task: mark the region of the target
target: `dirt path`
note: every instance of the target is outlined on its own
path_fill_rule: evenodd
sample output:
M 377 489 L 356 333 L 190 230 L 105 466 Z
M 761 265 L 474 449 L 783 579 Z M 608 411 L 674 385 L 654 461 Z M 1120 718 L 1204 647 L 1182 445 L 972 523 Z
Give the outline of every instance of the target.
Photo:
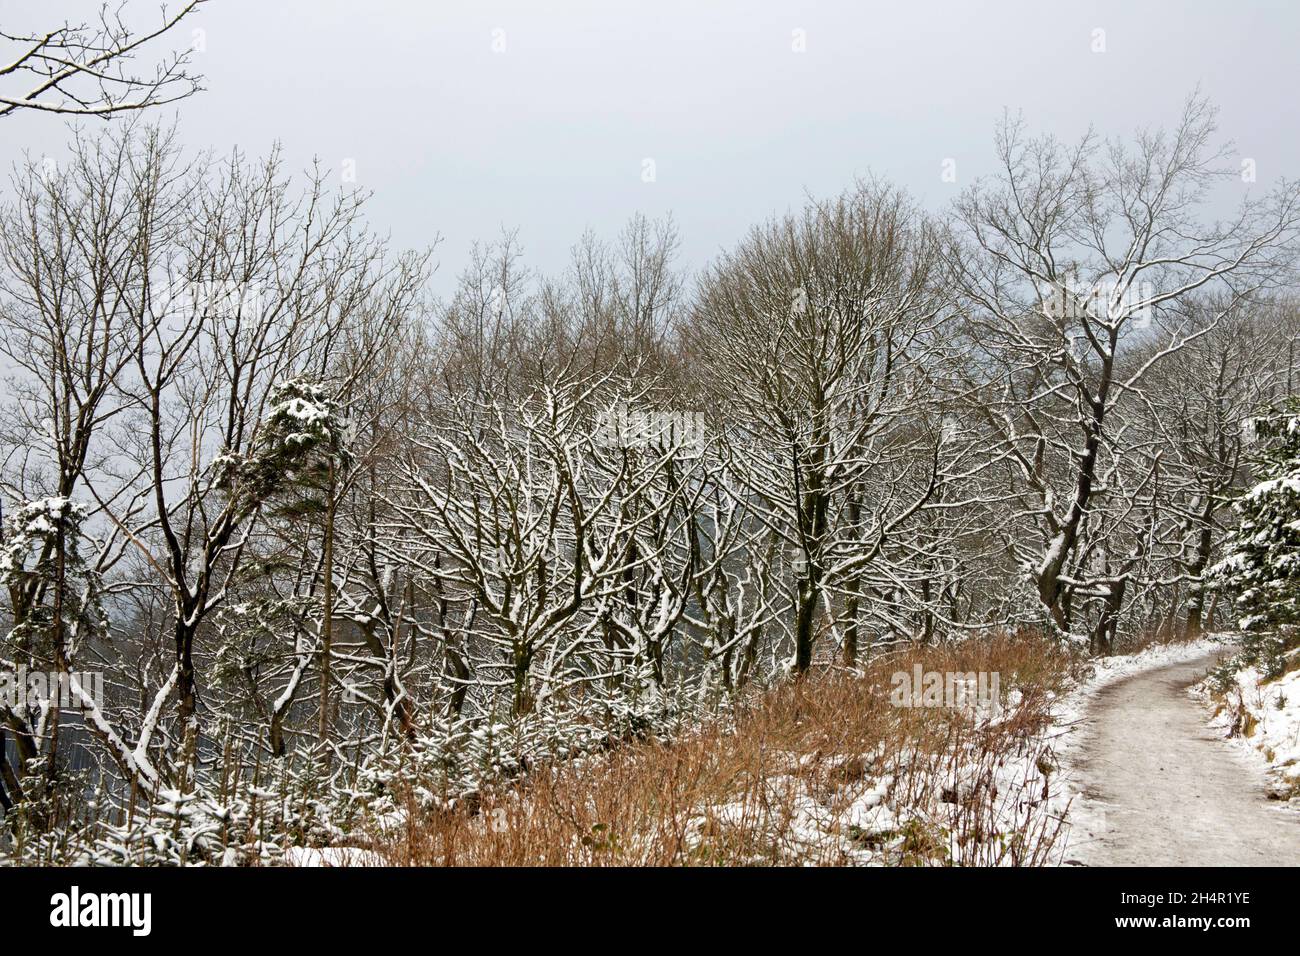
M 1079 769 L 1085 791 L 1067 858 L 1090 865 L 1248 866 L 1253 865 L 1300 865 L 1300 813 L 1265 798 L 1262 773 L 1206 725 L 1206 712 L 1186 691 L 1216 660 L 1218 653 L 1136 674 L 1101 690 L 1093 701 L 1086 721 Z

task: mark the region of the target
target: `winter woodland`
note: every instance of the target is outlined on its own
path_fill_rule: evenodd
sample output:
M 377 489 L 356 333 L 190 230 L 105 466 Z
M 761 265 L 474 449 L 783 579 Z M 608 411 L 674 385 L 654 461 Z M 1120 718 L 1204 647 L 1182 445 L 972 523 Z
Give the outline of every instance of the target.
M 335 187 L 324 169 L 291 175 L 278 156 L 192 156 L 170 129 L 145 118 L 82 131 L 55 174 L 37 164 L 16 173 L 0 211 L 0 348 L 5 374 L 0 426 L 4 614 L 0 672 L 69 675 L 61 691 L 0 704 L 0 791 L 9 851 L 47 860 L 182 862 L 334 839 L 362 813 L 384 813 L 394 779 L 410 782 L 430 805 L 464 796 L 484 778 L 677 728 L 754 690 L 825 668 L 852 669 L 888 649 L 1019 630 L 1083 653 L 1111 653 L 1140 636 L 1202 633 L 1238 620 L 1223 582 L 1250 569 L 1229 539 L 1243 514 L 1232 503 L 1256 478 L 1257 450 L 1296 384 L 1294 266 L 1300 205 L 1297 187 L 1248 185 L 1216 132 L 1214 108 L 1196 96 L 1167 130 L 1062 143 L 1009 118 L 994 131 L 998 174 L 969 187 L 947 208 L 927 209 L 887 182 L 870 178 L 755 226 L 700 272 L 682 268 L 674 222 L 635 217 L 617 237 L 579 236 L 563 274 L 536 274 L 513 233 L 481 245 L 449 298 L 428 291 L 434 251 L 397 252 L 367 223 L 362 195 Z M 103 691 L 91 692 L 76 675 L 103 673 Z

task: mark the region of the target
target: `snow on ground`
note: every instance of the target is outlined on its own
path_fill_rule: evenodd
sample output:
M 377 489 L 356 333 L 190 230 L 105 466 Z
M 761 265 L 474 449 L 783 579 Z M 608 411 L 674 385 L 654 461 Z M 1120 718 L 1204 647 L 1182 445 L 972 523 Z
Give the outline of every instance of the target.
M 1052 722 L 1040 732 L 1020 738 L 1010 751 L 984 752 L 975 743 L 980 734 L 972 734 L 955 753 L 927 754 L 908 748 L 900 752 L 833 755 L 786 753 L 772 754 L 772 772 L 742 788 L 729 802 L 693 808 L 684 831 L 690 859 L 705 861 L 726 846 L 728 859 L 736 859 L 737 841 L 743 842 L 753 863 L 881 866 L 901 863 L 976 865 L 1059 865 L 1068 858 L 1070 821 L 1083 812 L 1080 787 L 1070 765 L 1079 752 L 1078 728 L 1082 726 L 1091 699 L 1105 686 L 1147 670 L 1196 659 L 1224 646 L 1224 640 L 1209 638 L 1197 642 L 1154 646 L 1134 655 L 1101 658 L 1089 663 L 1090 675 L 1051 703 Z M 1019 690 L 1011 689 L 1003 713 L 980 721 L 987 728 L 1014 713 L 1020 701 Z M 1061 836 L 1048 852 L 1042 849 L 1059 830 Z
M 954 753 L 925 753 L 909 747 L 889 755 L 882 769 L 881 754 L 838 755 L 828 760 L 809 754 L 774 755 L 787 766 L 761 780 L 761 790 L 748 792 L 725 804 L 698 808 L 685 829 L 691 856 L 707 860 L 712 847 L 743 837 L 755 863 L 888 866 L 897 864 L 1002 866 L 1049 862 L 1047 846 L 1066 809 L 1052 778 L 1055 768 L 1048 745 L 1041 735 L 1024 736 L 1011 751 L 982 748 L 977 741 L 1002 717 L 984 718 Z M 1009 694 L 1010 712 L 1018 705 L 1018 691 Z
M 1291 798 L 1300 799 L 1300 669 L 1292 670 L 1271 681 L 1264 680 L 1257 668 L 1248 667 L 1236 672 L 1234 681 L 1221 696 L 1212 694 L 1208 680 L 1195 688 L 1198 694 L 1216 707 L 1211 725 L 1236 742 L 1254 758 L 1265 763 L 1271 779 L 1270 794 L 1281 799 Z

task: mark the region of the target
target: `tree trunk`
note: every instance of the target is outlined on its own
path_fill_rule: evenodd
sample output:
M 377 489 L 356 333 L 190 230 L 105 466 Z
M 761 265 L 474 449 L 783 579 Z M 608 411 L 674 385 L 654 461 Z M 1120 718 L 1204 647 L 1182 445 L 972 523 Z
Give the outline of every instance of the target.
M 63 506 L 64 512 L 60 516 L 56 529 L 55 543 L 56 572 L 53 601 L 53 657 L 57 676 L 61 684 L 66 668 L 66 658 L 64 644 L 64 626 L 63 621 L 66 584 L 66 511 L 70 504 L 65 497 Z M 47 780 L 54 781 L 57 771 L 57 756 L 59 740 L 60 711 L 59 702 L 59 687 L 51 687 L 49 746 L 46 770 Z
M 448 660 L 454 680 L 454 686 L 449 703 L 449 713 L 453 718 L 457 718 L 461 715 L 469 686 L 470 670 L 464 659 L 457 648 L 449 646 L 447 651 L 448 655 Z
M 858 574 L 853 574 L 848 584 L 848 594 L 845 610 L 846 623 L 844 631 L 843 654 L 843 662 L 846 667 L 856 667 L 859 653 L 859 619 L 861 599 L 861 584 Z M 854 491 L 848 500 L 848 516 L 851 529 L 856 529 L 860 520 L 861 506 L 859 495 Z
M 795 672 L 799 675 L 805 674 L 811 667 L 814 638 L 814 629 L 815 615 L 818 603 L 818 593 L 811 568 L 806 577 L 799 583 L 796 612 L 795 633 Z
M 192 616 L 192 609 L 186 607 L 176 623 L 175 636 L 178 675 L 177 679 L 178 715 L 182 736 L 182 763 L 184 768 L 192 768 L 196 763 L 199 726 L 197 712 L 196 676 L 193 661 L 194 625 L 189 623 Z M 191 776 L 183 770 L 187 779 Z
M 821 593 L 821 552 L 828 522 L 829 496 L 824 489 L 822 469 L 825 455 L 825 440 L 820 443 L 819 455 L 809 476 L 806 491 L 802 497 L 800 512 L 801 531 L 804 541 L 804 559 L 806 563 L 798 585 L 795 630 L 795 672 L 799 675 L 805 674 L 811 666 L 814 643 L 816 638 L 815 619 Z M 799 467 L 796 460 L 796 474 Z
M 319 744 L 323 755 L 327 753 L 331 734 L 331 716 L 330 711 L 333 604 L 335 497 L 335 465 L 331 457 L 328 472 L 326 514 L 324 539 L 322 613 L 321 629 L 322 641 L 320 702 L 319 713 Z
M 1040 598 L 1058 627 L 1065 632 L 1069 627 L 1069 616 L 1060 575 L 1076 544 L 1081 523 L 1090 503 L 1105 420 L 1106 406 L 1114 372 L 1113 359 L 1117 338 L 1113 334 L 1110 343 L 1110 356 L 1102 363 L 1096 396 L 1086 399 L 1092 416 L 1088 421 L 1083 453 L 1080 459 L 1073 500 L 1066 518 L 1054 537 L 1037 581 Z
M 528 689 L 528 677 L 531 666 L 532 653 L 528 648 L 516 644 L 512 657 L 512 717 L 522 717 L 531 711 L 533 702 Z
M 13 800 L 22 798 L 20 786 L 7 760 L 6 739 L 6 732 L 0 727 L 0 805 L 7 811 L 13 808 Z M 13 797 L 9 796 L 12 791 Z
M 1213 544 L 1211 523 L 1213 511 L 1213 498 L 1207 495 L 1207 503 L 1201 516 L 1201 528 L 1193 561 L 1188 570 L 1198 579 L 1190 588 L 1186 625 L 1186 631 L 1189 637 L 1199 637 L 1204 626 L 1205 588 L 1202 578 L 1208 564 Z

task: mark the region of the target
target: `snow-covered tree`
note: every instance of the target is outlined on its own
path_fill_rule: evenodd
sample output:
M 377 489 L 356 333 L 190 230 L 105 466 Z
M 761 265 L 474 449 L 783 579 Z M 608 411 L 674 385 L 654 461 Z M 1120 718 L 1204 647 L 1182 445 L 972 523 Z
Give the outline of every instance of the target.
M 887 185 L 865 181 L 835 199 L 810 204 L 799 214 L 775 219 L 752 231 L 734 252 L 721 258 L 703 282 L 689 332 L 709 402 L 725 412 L 730 472 L 748 491 L 790 562 L 794 608 L 792 669 L 801 674 L 810 668 L 829 592 L 849 591 L 850 635 L 855 634 L 861 587 L 873 574 L 893 580 L 909 571 L 884 569 L 895 534 L 926 503 L 934 489 L 934 437 L 914 424 L 927 398 L 917 391 L 940 343 L 935 331 L 945 310 L 934 280 L 938 253 L 932 230 L 907 197 Z
M 1282 407 L 1256 419 L 1254 426 L 1257 438 L 1265 443 L 1256 469 L 1260 479 L 1244 493 L 1234 506 L 1241 521 L 1225 542 L 1225 556 L 1211 574 L 1232 597 L 1239 629 L 1245 634 L 1243 650 L 1245 663 L 1260 665 L 1270 677 L 1280 673 L 1283 652 L 1297 644 L 1300 624 L 1300 400 L 1289 399 Z
M 1242 301 L 1287 275 L 1300 231 L 1300 189 L 1285 181 L 1267 195 L 1245 199 L 1235 217 L 1222 221 L 1206 215 L 1211 186 L 1232 174 L 1221 165 L 1226 146 L 1215 147 L 1215 110 L 1202 98 L 1192 96 L 1173 132 L 1141 131 L 1131 144 L 1099 141 L 1091 131 L 1071 149 L 1051 137 L 1031 138 L 1020 121 L 1005 121 L 996 135 L 1000 174 L 971 187 L 955 205 L 955 237 L 949 260 L 962 292 L 967 360 L 958 377 L 968 382 L 968 440 L 989 450 L 987 495 L 1002 495 L 1008 506 L 999 531 L 1039 601 L 1037 620 L 1062 633 L 1104 644 L 1142 554 L 1115 529 L 1129 526 L 1124 514 L 1154 496 L 1158 472 L 1123 417 L 1127 406 L 1146 402 L 1147 379 L 1160 362 L 1209 333 Z M 1218 291 L 1214 315 L 1193 317 L 1187 303 Z

